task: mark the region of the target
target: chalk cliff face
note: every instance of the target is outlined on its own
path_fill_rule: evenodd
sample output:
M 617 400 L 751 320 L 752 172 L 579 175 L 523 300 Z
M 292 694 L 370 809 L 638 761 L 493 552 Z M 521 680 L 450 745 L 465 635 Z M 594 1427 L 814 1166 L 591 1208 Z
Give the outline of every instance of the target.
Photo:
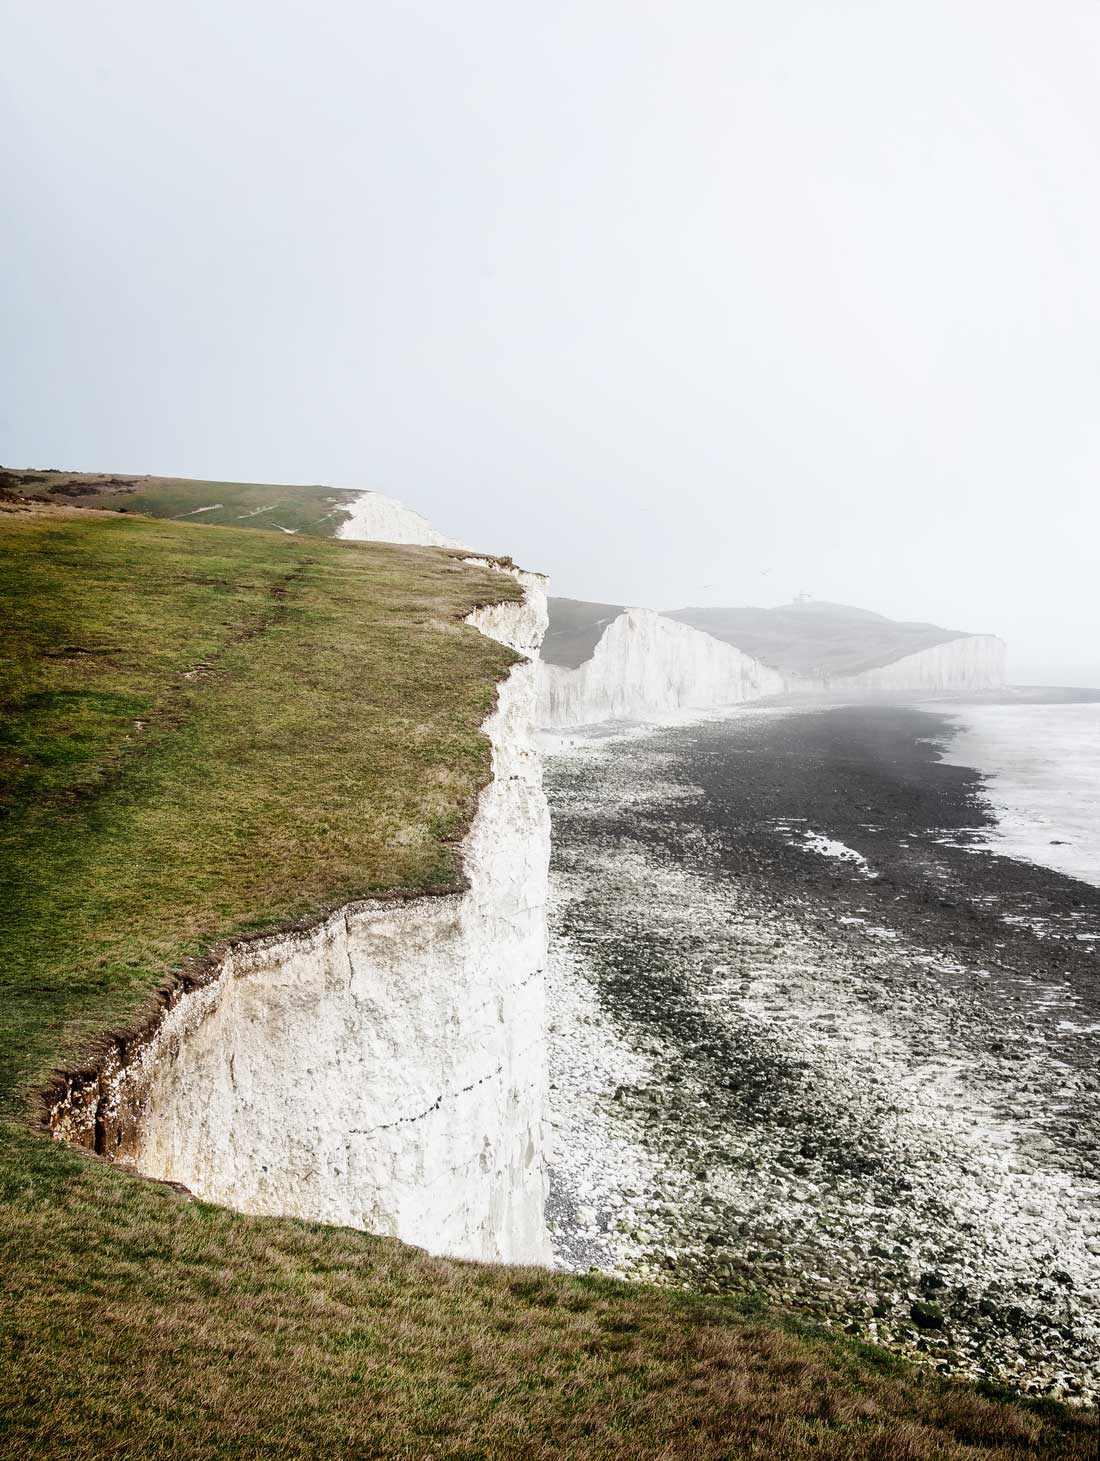
M 351 515 L 337 530 L 336 536 L 343 539 L 377 541 L 428 546 L 460 548 L 465 545 L 438 532 L 427 519 L 397 500 L 380 493 L 368 491 L 360 494 L 353 501 L 350 509 Z
M 783 677 L 732 646 L 650 610 L 629 608 L 613 619 L 600 638 L 590 658 L 575 667 L 545 663 L 540 666 L 539 721 L 543 727 L 576 726 L 614 719 L 643 720 L 676 710 L 713 708 L 736 704 L 784 691 Z
M 976 635 L 956 638 L 873 669 L 832 680 L 827 687 L 834 690 L 900 691 L 905 690 L 962 690 L 998 688 L 1006 684 L 1006 643 L 996 636 Z
M 198 1194 L 250 1213 L 289 1214 L 359 1227 L 460 1257 L 517 1262 L 549 1262 L 543 1132 L 546 1080 L 543 985 L 549 822 L 533 734 L 538 647 L 547 624 L 543 583 L 533 575 L 520 575 L 525 600 L 474 612 L 469 622 L 527 655 L 500 686 L 497 708 L 483 727 L 492 741 L 493 773 L 461 851 L 468 890 L 453 896 L 349 904 L 315 929 L 230 949 L 211 982 L 178 998 L 144 1044 L 101 1071 L 95 1092 L 72 1091 L 54 1112 L 55 1133 L 88 1143 L 88 1122 L 95 1122 L 102 1144 L 150 1176 L 179 1181 Z

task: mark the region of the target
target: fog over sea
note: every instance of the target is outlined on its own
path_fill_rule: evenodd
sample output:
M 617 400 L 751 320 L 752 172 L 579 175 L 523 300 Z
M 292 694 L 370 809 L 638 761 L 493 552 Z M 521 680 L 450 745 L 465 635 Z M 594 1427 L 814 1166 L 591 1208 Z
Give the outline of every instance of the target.
M 991 851 L 1039 864 L 1100 887 L 1100 702 L 1005 705 L 963 705 L 949 711 L 959 730 L 941 757 L 946 763 L 974 768 L 985 777 L 986 795 L 998 824 L 986 832 L 984 841 Z

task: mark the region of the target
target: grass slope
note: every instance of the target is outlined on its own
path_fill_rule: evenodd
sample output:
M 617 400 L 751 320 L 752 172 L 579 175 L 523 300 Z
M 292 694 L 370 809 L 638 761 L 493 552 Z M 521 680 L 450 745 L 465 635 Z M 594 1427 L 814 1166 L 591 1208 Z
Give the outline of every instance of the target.
M 600 1458 L 998 1458 L 1092 1456 L 1091 1420 L 1051 1405 L 1026 1406 L 916 1373 L 884 1356 L 744 1312 L 750 1305 L 600 1280 L 442 1261 L 392 1241 L 301 1221 L 247 1218 L 48 1141 L 34 1126 L 32 1093 L 54 1066 L 79 1060 L 102 1029 L 132 1022 L 155 987 L 230 935 L 303 917 L 360 893 L 438 888 L 455 878 L 454 844 L 488 771 L 488 746 L 477 729 L 513 656 L 458 622 L 474 604 L 514 594 L 511 583 L 434 550 L 354 545 L 57 509 L 0 513 L 0 610 L 4 617 L 2 785 L 6 915 L 0 926 L 0 1101 L 0 1455 L 54 1461 L 130 1458 Z
M 378 544 L 347 545 L 84 513 L 63 517 L 5 514 L 0 521 L 0 614 L 5 625 L 1 765 L 5 907 L 19 911 L 0 925 L 0 987 L 5 993 L 4 1085 L 22 1089 L 59 1050 L 69 1060 L 94 1031 L 126 1019 L 138 999 L 226 936 L 292 921 L 365 893 L 453 886 L 457 872 L 453 845 L 489 772 L 489 745 L 479 730 L 513 654 L 458 621 L 475 605 L 519 592 L 510 579 L 462 566 L 445 554 Z
M 350 506 L 359 494 L 355 490 L 324 487 L 210 481 L 164 477 L 10 469 L 0 468 L 0 495 L 179 520 L 193 518 L 196 522 L 332 537 L 350 514 Z
M 624 606 L 573 600 L 551 596 L 548 600 L 549 624 L 542 648 L 542 659 L 549 663 L 568 668 L 576 668 L 592 657 L 599 642 L 606 630 L 624 610 Z

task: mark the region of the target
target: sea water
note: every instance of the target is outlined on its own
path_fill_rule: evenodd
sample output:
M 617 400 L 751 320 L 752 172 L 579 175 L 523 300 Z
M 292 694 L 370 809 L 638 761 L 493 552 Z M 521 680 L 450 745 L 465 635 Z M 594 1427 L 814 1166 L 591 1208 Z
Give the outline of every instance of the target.
M 985 832 L 985 843 L 992 851 L 1045 866 L 1100 887 L 1100 702 L 1034 704 L 953 706 L 949 713 L 958 730 L 941 757 L 945 762 L 974 768 L 985 776 L 986 796 L 998 821 Z M 927 708 L 942 711 L 943 707 L 931 705 Z

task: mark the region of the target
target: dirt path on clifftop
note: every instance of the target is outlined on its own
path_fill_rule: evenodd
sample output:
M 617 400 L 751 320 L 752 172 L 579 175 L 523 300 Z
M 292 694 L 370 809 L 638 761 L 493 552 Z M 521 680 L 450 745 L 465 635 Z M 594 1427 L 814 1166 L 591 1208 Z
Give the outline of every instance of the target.
M 966 848 L 967 832 L 988 822 L 975 773 L 938 762 L 944 717 L 890 706 L 793 713 L 754 711 L 685 730 L 591 740 L 551 762 L 547 778 L 554 824 L 550 1001 L 555 1144 L 552 1206 L 561 1260 L 769 1300 L 927 1360 L 945 1373 L 996 1378 L 1033 1391 L 1094 1396 L 1100 1380 L 1100 1183 L 1096 1180 L 1100 1124 L 1100 890 L 1049 871 Z

